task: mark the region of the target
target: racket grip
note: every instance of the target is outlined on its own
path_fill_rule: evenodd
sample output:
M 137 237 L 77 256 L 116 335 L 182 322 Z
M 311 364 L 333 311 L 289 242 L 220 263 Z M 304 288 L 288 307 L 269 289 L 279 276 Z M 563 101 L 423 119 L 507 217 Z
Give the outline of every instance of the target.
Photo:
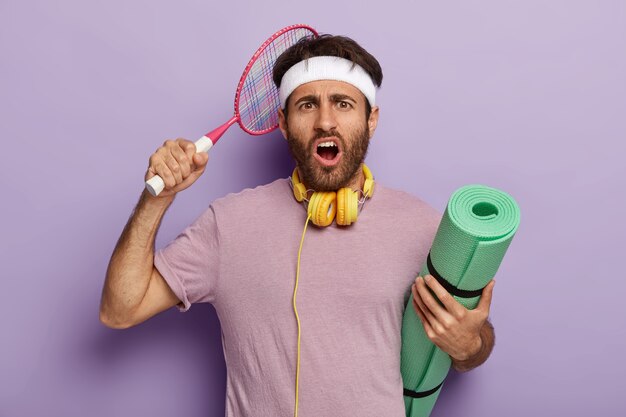
M 151 195 L 156 197 L 162 192 L 165 187 L 165 184 L 163 180 L 159 175 L 155 175 L 149 179 L 145 182 L 145 187 Z M 203 152 L 208 152 L 213 145 L 213 142 L 208 136 L 204 136 L 195 142 L 196 149 L 196 153 Z

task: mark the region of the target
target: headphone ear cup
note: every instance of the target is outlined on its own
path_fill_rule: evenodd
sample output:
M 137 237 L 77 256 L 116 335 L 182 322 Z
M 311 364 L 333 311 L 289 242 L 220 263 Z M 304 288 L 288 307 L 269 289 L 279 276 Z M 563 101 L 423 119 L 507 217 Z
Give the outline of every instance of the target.
M 372 196 L 373 193 L 374 183 L 373 179 L 366 179 L 364 183 L 363 192 L 366 198 L 367 197 L 368 198 Z
M 302 202 L 305 198 L 307 193 L 305 187 L 302 183 L 294 183 L 293 192 L 295 197 L 298 202 Z
M 342 188 L 337 191 L 336 200 L 337 210 L 336 217 L 336 221 L 338 225 L 345 225 L 346 211 L 347 213 L 346 206 L 346 202 L 345 191 L 344 193 L 345 188 Z
M 337 209 L 336 206 L 336 192 L 314 192 L 310 200 L 308 207 L 308 212 L 311 216 L 311 221 L 318 226 L 325 227 L 331 224 L 335 217 Z
M 302 202 L 306 198 L 307 192 L 305 186 L 300 181 L 298 173 L 297 168 L 294 168 L 291 179 L 292 180 L 293 190 L 294 196 L 298 202 Z
M 363 171 L 365 178 L 363 189 L 363 193 L 367 198 L 371 197 L 373 193 L 374 183 L 374 179 L 372 174 L 371 171 L 367 165 L 363 164 Z
M 358 199 L 357 194 L 349 188 L 342 188 L 337 193 L 337 224 L 343 226 L 348 226 L 357 220 L 358 210 Z

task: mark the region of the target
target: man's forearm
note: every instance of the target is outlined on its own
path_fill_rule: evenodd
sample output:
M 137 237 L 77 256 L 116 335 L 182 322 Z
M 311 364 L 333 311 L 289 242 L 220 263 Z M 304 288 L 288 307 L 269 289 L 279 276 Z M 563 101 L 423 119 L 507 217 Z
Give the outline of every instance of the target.
M 162 219 L 167 209 L 172 203 L 174 196 L 167 198 L 154 198 L 144 190 L 119 239 L 110 260 L 103 289 L 100 308 L 100 318 L 112 324 L 122 324 L 128 319 L 130 314 L 140 303 L 147 291 L 153 268 L 154 246 L 156 235 Z
M 495 343 L 495 333 L 492 324 L 487 320 L 481 329 L 480 333 L 481 343 L 481 348 L 475 355 L 465 360 L 459 361 L 452 358 L 452 367 L 459 372 L 466 372 L 484 363 L 490 355 Z

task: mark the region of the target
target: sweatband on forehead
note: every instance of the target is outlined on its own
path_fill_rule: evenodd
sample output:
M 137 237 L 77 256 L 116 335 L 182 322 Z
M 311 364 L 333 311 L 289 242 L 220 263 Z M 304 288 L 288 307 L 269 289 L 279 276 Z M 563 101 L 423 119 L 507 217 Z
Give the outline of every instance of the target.
M 372 107 L 375 105 L 375 98 L 376 88 L 371 78 L 363 68 L 349 60 L 340 57 L 330 56 L 316 56 L 301 61 L 291 67 L 284 75 L 281 81 L 279 92 L 279 97 L 282 109 L 284 109 L 286 104 L 287 99 L 294 90 L 301 85 L 309 82 L 321 80 L 333 80 L 346 82 L 354 86 L 362 92 Z

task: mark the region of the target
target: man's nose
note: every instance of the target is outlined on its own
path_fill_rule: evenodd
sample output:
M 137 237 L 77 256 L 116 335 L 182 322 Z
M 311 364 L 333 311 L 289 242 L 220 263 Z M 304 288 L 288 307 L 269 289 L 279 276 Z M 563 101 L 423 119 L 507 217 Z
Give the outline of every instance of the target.
M 336 128 L 336 120 L 335 115 L 333 109 L 332 103 L 322 103 L 320 105 L 315 125 L 316 130 L 328 131 L 332 130 Z

